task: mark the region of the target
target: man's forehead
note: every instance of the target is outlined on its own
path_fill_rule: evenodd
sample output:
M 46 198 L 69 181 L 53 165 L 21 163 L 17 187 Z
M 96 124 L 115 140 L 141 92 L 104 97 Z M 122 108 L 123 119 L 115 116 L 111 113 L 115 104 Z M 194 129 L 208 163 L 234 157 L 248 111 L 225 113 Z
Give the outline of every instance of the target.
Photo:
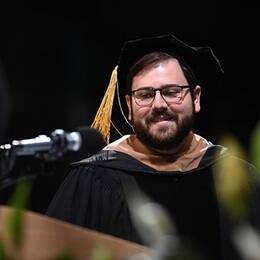
M 151 66 L 142 70 L 133 77 L 132 84 L 132 89 L 138 86 L 138 87 L 143 86 L 141 87 L 150 86 L 158 86 L 170 84 L 176 84 L 178 85 L 187 84 L 187 80 L 179 63 L 178 60 L 174 59 L 169 59 L 171 60 L 161 62 L 151 67 Z
M 174 70 L 173 71 L 177 69 L 181 71 L 182 71 L 180 63 L 176 58 L 173 57 L 167 60 L 158 60 L 158 61 L 151 64 L 149 64 L 143 67 L 135 76 L 139 75 L 143 75 L 148 73 L 154 70 L 160 71 L 164 71 L 165 69 L 165 67 L 170 67 Z

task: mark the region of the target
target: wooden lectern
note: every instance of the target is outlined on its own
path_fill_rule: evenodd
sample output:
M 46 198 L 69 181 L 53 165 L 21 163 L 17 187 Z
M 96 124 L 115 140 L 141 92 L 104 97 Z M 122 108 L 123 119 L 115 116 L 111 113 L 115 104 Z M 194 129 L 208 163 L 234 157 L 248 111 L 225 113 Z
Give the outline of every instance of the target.
M 108 235 L 84 228 L 39 214 L 31 211 L 23 210 L 21 212 L 23 229 L 22 227 L 22 238 L 20 246 L 16 247 L 13 242 L 10 236 L 10 232 L 9 221 L 12 214 L 15 214 L 15 209 L 10 207 L 2 206 L 0 209 L 0 243 L 8 259 L 23 260 L 44 260 L 67 259 L 76 260 L 97 259 L 95 255 L 106 252 L 109 257 L 104 259 L 116 259 L 125 260 L 138 254 L 150 255 L 151 251 L 150 249 L 141 245 Z

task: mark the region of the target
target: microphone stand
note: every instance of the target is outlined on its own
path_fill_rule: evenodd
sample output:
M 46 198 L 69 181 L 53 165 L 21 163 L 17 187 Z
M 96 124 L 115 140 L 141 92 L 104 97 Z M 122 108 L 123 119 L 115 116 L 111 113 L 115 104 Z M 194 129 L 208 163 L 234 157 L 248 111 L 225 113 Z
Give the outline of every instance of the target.
M 35 179 L 39 176 L 54 175 L 58 170 L 62 166 L 68 165 L 68 162 L 66 162 L 59 160 L 57 154 L 53 151 L 35 154 L 35 156 L 21 156 L 17 158 L 16 153 L 17 155 L 17 147 L 13 147 L 10 149 L 0 149 L 0 190 L 13 185 L 22 180 L 31 180 Z
M 16 154 L 15 149 L 0 149 L 0 180 L 1 180 L 7 176 L 12 170 L 14 166 L 16 158 Z

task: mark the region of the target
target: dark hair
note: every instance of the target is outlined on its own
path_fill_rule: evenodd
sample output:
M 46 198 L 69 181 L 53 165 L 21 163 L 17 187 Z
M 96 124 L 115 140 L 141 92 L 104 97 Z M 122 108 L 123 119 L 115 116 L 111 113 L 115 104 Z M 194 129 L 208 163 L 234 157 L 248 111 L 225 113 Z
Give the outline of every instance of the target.
M 178 60 L 185 77 L 187 80 L 189 85 L 193 87 L 197 86 L 197 80 L 194 73 L 193 72 L 189 65 L 182 59 L 174 55 L 162 52 L 153 52 L 148 54 L 147 54 L 137 61 L 129 70 L 127 74 L 126 83 L 126 93 L 128 93 L 131 91 L 132 81 L 133 79 L 139 72 L 147 70 L 156 66 L 160 63 L 174 58 Z

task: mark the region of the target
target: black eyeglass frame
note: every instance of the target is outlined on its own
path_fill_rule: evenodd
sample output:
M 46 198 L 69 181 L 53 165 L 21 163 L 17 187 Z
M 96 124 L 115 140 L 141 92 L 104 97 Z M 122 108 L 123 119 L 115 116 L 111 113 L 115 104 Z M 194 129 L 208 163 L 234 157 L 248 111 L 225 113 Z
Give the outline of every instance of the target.
M 182 91 L 180 101 L 183 97 L 183 89 L 189 88 L 190 89 L 194 87 L 191 85 L 181 85 L 183 86 L 177 85 L 167 85 L 169 86 L 159 87 L 161 88 L 146 87 L 131 91 L 129 93 L 130 96 L 133 96 L 134 99 L 136 104 L 139 106 L 147 106 L 153 103 L 156 93 L 156 91 L 159 91 L 161 96 L 166 103 L 169 103 L 169 101 L 165 100 L 165 98 L 162 93 L 163 90 L 173 87 L 180 88 L 181 90 Z M 145 105 L 140 105 L 136 100 L 135 92 L 142 90 L 146 90 L 147 89 L 152 90 L 154 94 L 153 93 L 153 97 L 149 103 Z

